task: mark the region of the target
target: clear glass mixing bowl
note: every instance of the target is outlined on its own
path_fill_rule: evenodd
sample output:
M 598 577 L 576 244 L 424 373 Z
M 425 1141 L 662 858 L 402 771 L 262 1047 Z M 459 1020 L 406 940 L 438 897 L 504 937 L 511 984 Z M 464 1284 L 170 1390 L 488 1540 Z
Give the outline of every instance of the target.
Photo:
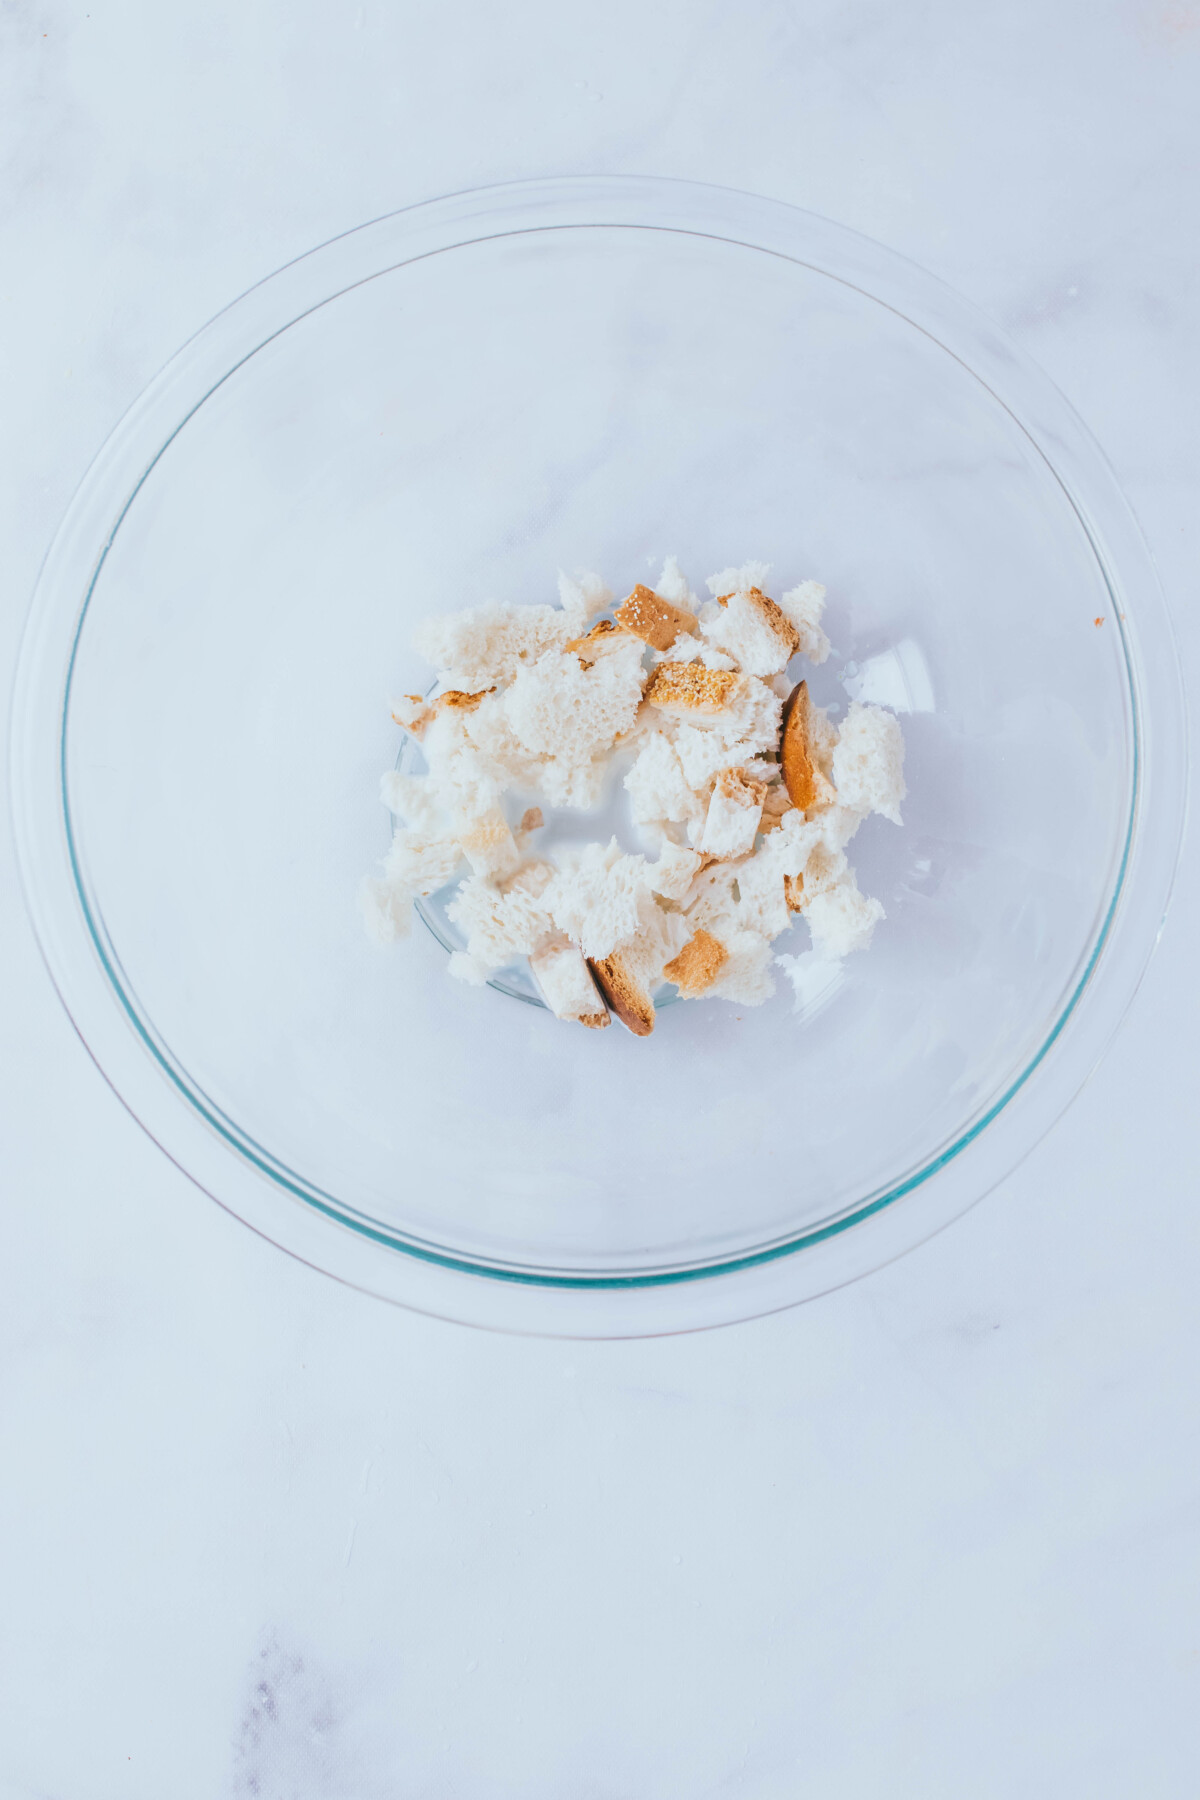
M 454 196 L 374 222 L 294 262 L 231 305 L 181 351 L 120 425 L 85 480 L 45 564 L 23 648 L 14 713 L 14 814 L 29 902 L 53 977 L 97 1063 L 150 1134 L 210 1194 L 294 1253 L 366 1289 L 454 1318 L 533 1331 L 620 1335 L 712 1324 L 795 1302 L 894 1256 L 964 1208 L 1016 1162 L 1074 1094 L 1127 1005 L 1162 922 L 1184 810 L 1183 715 L 1170 629 L 1146 552 L 1102 456 L 1057 391 L 965 303 L 898 257 L 827 222 L 757 198 L 682 183 L 597 178 L 541 182 Z M 904 713 L 910 795 L 903 830 L 874 818 L 854 845 L 861 885 L 888 909 L 874 945 L 798 1016 L 783 995 L 758 1011 L 717 1003 L 666 1008 L 651 1040 L 565 1028 L 538 1008 L 446 980 L 444 948 L 427 932 L 383 956 L 362 935 L 355 886 L 387 846 L 377 778 L 397 753 L 386 697 L 429 680 L 408 644 L 420 616 L 493 598 L 546 600 L 558 567 L 592 566 L 625 589 L 671 552 L 694 578 L 751 556 L 772 560 L 780 584 L 822 579 L 836 655 L 817 678 L 817 698 L 879 698 Z

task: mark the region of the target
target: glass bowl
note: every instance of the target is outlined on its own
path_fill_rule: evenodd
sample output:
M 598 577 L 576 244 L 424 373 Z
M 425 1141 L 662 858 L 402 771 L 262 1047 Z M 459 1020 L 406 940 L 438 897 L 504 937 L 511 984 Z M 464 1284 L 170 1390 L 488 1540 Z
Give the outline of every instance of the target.
M 983 317 L 909 263 L 844 229 L 771 201 L 684 183 L 598 178 L 534 182 L 454 196 L 375 221 L 304 256 L 245 294 L 183 348 L 120 424 L 84 480 L 44 565 L 22 650 L 14 709 L 14 822 L 30 907 L 53 979 L 97 1064 L 148 1132 L 212 1196 L 288 1250 L 351 1283 L 418 1308 L 495 1328 L 620 1336 L 712 1325 L 794 1303 L 893 1257 L 960 1212 L 1014 1165 L 1076 1092 L 1128 1004 L 1161 925 L 1178 849 L 1184 801 L 1183 712 L 1170 626 L 1144 545 L 1101 454 L 1060 395 Z M 558 568 L 593 567 L 624 591 L 673 552 L 693 579 L 754 556 L 772 561 L 779 586 L 820 578 L 836 654 L 814 679 L 819 700 L 877 699 L 903 712 L 910 794 L 903 829 L 872 818 L 853 845 L 861 886 L 888 910 L 874 943 L 796 1013 L 785 993 L 758 1010 L 714 1003 L 665 1008 L 652 1039 L 577 1030 L 499 992 L 461 988 L 431 932 L 383 954 L 362 933 L 355 889 L 387 848 L 377 780 L 398 749 L 387 697 L 429 681 L 409 641 L 421 616 L 494 598 L 547 600 Z

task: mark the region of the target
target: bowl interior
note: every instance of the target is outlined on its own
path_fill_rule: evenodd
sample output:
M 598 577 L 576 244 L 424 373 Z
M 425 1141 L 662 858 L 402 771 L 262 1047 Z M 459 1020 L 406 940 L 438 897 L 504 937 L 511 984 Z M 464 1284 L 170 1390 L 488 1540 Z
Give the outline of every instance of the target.
M 923 1177 L 977 1129 L 1043 1051 L 1084 976 L 1113 901 L 1129 827 L 1135 771 L 1130 679 L 1101 564 L 1056 475 L 989 389 L 933 338 L 851 283 L 775 254 L 685 231 L 567 226 L 487 238 L 385 270 L 326 300 L 226 375 L 154 463 L 108 548 L 80 630 L 66 713 L 66 794 L 81 887 L 127 1009 L 179 1078 L 261 1162 L 352 1221 L 486 1265 L 581 1272 L 670 1270 L 732 1258 L 812 1231 Z M 888 909 L 875 941 L 797 1016 L 787 992 L 762 1008 L 672 1005 L 649 1041 L 564 1027 L 536 1008 L 448 981 L 443 948 L 425 931 L 385 954 L 362 936 L 355 887 L 387 847 L 377 779 L 397 756 L 387 697 L 429 682 L 408 641 L 422 615 L 488 599 L 551 599 L 557 568 L 595 567 L 623 591 L 671 552 L 693 579 L 752 556 L 769 559 L 782 586 L 812 575 L 826 583 L 834 658 L 812 678 L 818 700 L 878 699 L 903 713 L 910 795 L 902 829 L 872 818 L 851 849 L 861 885 Z M 777 949 L 807 948 L 802 922 Z

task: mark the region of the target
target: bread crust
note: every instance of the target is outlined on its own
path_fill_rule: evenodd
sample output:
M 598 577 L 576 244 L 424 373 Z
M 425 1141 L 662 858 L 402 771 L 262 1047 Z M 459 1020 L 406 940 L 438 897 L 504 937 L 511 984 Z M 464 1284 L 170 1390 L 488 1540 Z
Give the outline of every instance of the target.
M 663 652 L 673 645 L 679 635 L 693 633 L 699 624 L 696 616 L 686 609 L 675 605 L 639 582 L 615 611 L 615 619 L 624 629 L 655 649 Z
M 698 998 L 710 988 L 729 959 L 729 953 L 723 944 L 704 928 L 700 928 L 672 961 L 664 966 L 663 977 L 676 985 L 684 998 Z
M 623 1024 L 636 1036 L 649 1036 L 655 1027 L 655 1009 L 653 1001 L 637 981 L 618 950 L 606 957 L 588 960 L 588 965 L 604 999 Z
M 653 671 L 644 700 L 663 711 L 681 716 L 694 715 L 714 715 L 724 710 L 737 682 L 737 676 L 731 671 L 708 669 L 697 663 L 662 663 Z
M 806 813 L 828 806 L 836 797 L 836 792 L 818 767 L 812 750 L 811 727 L 811 703 L 805 679 L 792 692 L 783 708 L 780 745 L 780 756 L 784 784 L 793 805 Z
M 786 647 L 789 660 L 799 650 L 800 640 L 799 631 L 783 612 L 776 602 L 758 588 L 743 590 L 743 598 L 747 599 L 761 615 L 764 622 Z M 718 604 L 726 608 L 731 595 L 718 597 Z

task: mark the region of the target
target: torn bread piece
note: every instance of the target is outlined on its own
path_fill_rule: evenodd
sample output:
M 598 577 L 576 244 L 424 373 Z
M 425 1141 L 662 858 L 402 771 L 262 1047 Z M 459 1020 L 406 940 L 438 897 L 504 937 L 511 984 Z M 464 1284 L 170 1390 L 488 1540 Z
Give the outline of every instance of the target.
M 685 719 L 700 716 L 714 716 L 723 712 L 736 691 L 738 678 L 732 671 L 710 670 L 693 663 L 688 664 L 665 662 L 655 667 L 645 694 L 646 701 L 668 716 Z
M 771 572 L 771 564 L 762 561 L 752 560 L 738 567 L 730 567 L 707 578 L 706 585 L 714 599 L 736 592 L 747 592 L 754 588 L 763 589 Z
M 467 940 L 466 955 L 480 975 L 474 977 L 465 966 L 454 971 L 462 980 L 487 979 L 492 973 L 522 957 L 531 955 L 544 943 L 556 937 L 555 926 L 541 898 L 554 872 L 551 863 L 536 862 L 527 864 L 502 882 L 496 882 L 475 874 L 462 881 L 447 908 L 447 915 L 459 926 Z
M 436 786 L 425 778 L 404 775 L 392 768 L 381 777 L 380 796 L 384 805 L 395 819 L 429 837 L 441 836 L 440 827 L 445 817 L 445 810 Z
M 836 961 L 856 951 L 869 947 L 876 924 L 886 916 L 880 900 L 862 895 L 852 872 L 847 869 L 842 879 L 807 901 L 803 910 L 811 931 L 814 950 L 826 960 Z
M 647 735 L 624 779 L 624 787 L 629 796 L 634 821 L 640 824 L 660 821 L 683 824 L 704 818 L 706 803 L 702 790 L 693 785 L 684 771 L 678 749 L 663 732 L 654 731 Z
M 799 632 L 776 603 L 757 587 L 718 597 L 720 612 L 701 627 L 705 640 L 733 657 L 745 673 L 762 678 L 781 672 L 800 646 Z
M 522 752 L 578 769 L 610 753 L 615 738 L 632 726 L 642 700 L 644 678 L 639 641 L 619 633 L 613 649 L 585 668 L 577 656 L 553 651 L 517 671 L 502 700 L 505 721 Z
M 496 692 L 495 684 L 483 690 L 472 692 L 456 689 L 448 689 L 437 695 L 432 703 L 434 710 L 474 711 L 488 695 Z
M 669 650 L 681 633 L 690 634 L 696 630 L 698 621 L 694 614 L 639 582 L 616 610 L 614 616 L 619 625 L 646 644 L 659 651 Z
M 798 633 L 798 651 L 816 666 L 822 664 L 830 653 L 830 643 L 820 623 L 823 613 L 826 594 L 826 588 L 815 580 L 806 580 L 780 595 L 779 607 Z
M 665 965 L 677 955 L 693 930 L 681 912 L 654 905 L 645 908 L 642 926 L 633 938 L 619 946 L 621 956 L 630 975 L 642 990 L 651 995 L 662 979 Z
M 836 791 L 821 771 L 816 760 L 812 738 L 811 709 L 807 681 L 800 681 L 783 707 L 780 755 L 784 783 L 790 799 L 797 808 L 806 813 L 832 804 L 837 797 Z
M 617 644 L 628 640 L 629 634 L 611 620 L 603 619 L 592 626 L 587 633 L 568 642 L 564 649 L 576 656 L 585 670 L 591 668 L 599 657 Z
M 394 717 L 423 753 L 382 778 L 381 796 L 393 814 L 393 843 L 380 879 L 363 884 L 362 907 L 371 933 L 386 940 L 407 931 L 414 901 L 458 881 L 447 908 L 466 945 L 449 956 L 450 976 L 474 986 L 524 959 L 551 1012 L 603 1029 L 613 1009 L 638 1036 L 653 1032 L 656 984 L 675 979 L 681 995 L 757 1004 L 772 992 L 771 946 L 800 913 L 808 920 L 819 964 L 866 944 L 882 909 L 858 892 L 845 846 L 871 810 L 897 820 L 904 792 L 900 727 L 883 709 L 853 703 L 840 728 L 785 672 L 795 652 L 821 662 L 830 649 L 820 625 L 825 589 L 809 580 L 771 599 L 767 564 L 752 561 L 709 578 L 712 600 L 701 603 L 672 557 L 654 587 L 638 582 L 612 617 L 613 595 L 598 576 L 559 577 L 559 606 L 490 605 L 428 622 L 418 644 L 435 665 L 432 689 L 394 702 Z M 533 841 L 555 809 L 597 807 L 622 778 L 646 855 L 627 853 L 618 842 L 564 843 L 551 831 L 533 853 Z
M 698 998 L 710 988 L 729 959 L 729 954 L 722 943 L 705 929 L 700 927 L 672 961 L 664 966 L 663 977 L 675 984 L 683 998 Z
M 414 634 L 414 648 L 434 667 L 441 671 L 448 686 L 472 690 L 490 684 L 502 685 L 512 680 L 518 669 L 551 651 L 561 651 L 567 641 L 584 631 L 590 613 L 596 611 L 583 584 L 560 583 L 560 590 L 570 603 L 560 607 L 493 602 L 455 614 L 436 615 L 424 621 Z
M 726 862 L 743 856 L 752 850 L 758 832 L 763 803 L 767 790 L 764 782 L 749 777 L 743 768 L 725 768 L 717 777 L 708 806 L 703 834 L 698 847 L 701 853 Z
M 605 957 L 634 938 L 644 929 L 657 904 L 647 882 L 647 862 L 641 854 L 623 854 L 615 838 L 607 845 L 592 842 L 563 853 L 562 862 L 544 894 L 544 903 L 558 929 L 580 947 L 588 958 Z
M 383 877 L 369 878 L 360 887 L 360 906 L 369 936 L 381 944 L 409 935 L 413 901 L 448 884 L 461 864 L 463 853 L 458 841 L 404 828 L 395 832 L 383 865 Z
M 669 901 L 679 902 L 683 900 L 702 864 L 701 854 L 689 847 L 679 846 L 667 837 L 661 844 L 658 861 L 646 869 L 646 882 L 652 892 Z
M 832 770 L 840 801 L 859 812 L 875 811 L 897 825 L 902 824 L 900 805 L 907 795 L 903 772 L 904 744 L 898 720 L 888 709 L 852 701 L 832 752 Z
M 721 998 L 743 1005 L 758 1005 L 770 998 L 776 990 L 771 970 L 773 958 L 772 944 L 769 938 L 755 931 L 738 931 L 721 940 L 729 955 L 705 997 Z
M 652 998 L 637 979 L 624 955 L 617 950 L 605 957 L 589 960 L 589 967 L 597 985 L 612 1011 L 635 1036 L 649 1036 L 655 1028 L 655 1009 Z
M 392 720 L 420 741 L 434 716 L 434 710 L 423 695 L 403 695 L 390 701 L 390 709 Z
M 782 781 L 768 786 L 764 800 L 760 825 L 760 831 L 765 833 L 778 829 L 787 813 L 796 809 Z
M 564 938 L 553 940 L 530 954 L 530 968 L 540 992 L 556 1018 L 575 1020 L 591 1028 L 601 1028 L 609 1024 L 609 1011 L 579 947 Z
M 473 818 L 461 818 L 457 821 L 455 835 L 463 853 L 476 875 L 493 878 L 504 875 L 515 869 L 520 859 L 520 853 L 513 833 L 501 808 L 496 806 Z

